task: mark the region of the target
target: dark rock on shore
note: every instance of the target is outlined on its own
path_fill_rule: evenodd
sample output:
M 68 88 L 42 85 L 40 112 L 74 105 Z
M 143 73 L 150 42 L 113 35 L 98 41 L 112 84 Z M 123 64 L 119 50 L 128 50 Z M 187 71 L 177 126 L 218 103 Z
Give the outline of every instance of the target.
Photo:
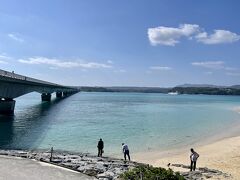
M 67 168 L 86 174 L 90 176 L 94 176 L 99 179 L 110 180 L 118 179 L 119 175 L 126 171 L 139 165 L 140 165 L 140 163 L 134 162 L 130 162 L 118 159 L 106 157 L 101 158 L 87 154 L 81 153 L 61 152 L 60 151 L 54 152 L 51 162 L 50 159 L 51 155 L 50 151 L 32 151 L 12 150 L 0 150 L 0 155 L 14 156 L 17 157 L 33 159 L 48 163 L 49 163 Z
M 106 180 L 111 180 L 118 179 L 121 174 L 135 167 L 144 166 L 149 166 L 146 164 L 131 161 L 130 162 L 119 159 L 114 158 L 106 157 L 101 158 L 87 154 L 81 153 L 74 153 L 68 152 L 54 151 L 51 162 L 50 159 L 51 155 L 51 151 L 33 151 L 11 150 L 0 150 L 0 155 L 14 156 L 17 157 L 32 159 L 64 167 L 73 170 L 92 176 L 96 177 L 97 179 Z M 196 171 L 190 172 L 191 171 L 185 172 L 180 172 L 181 176 L 182 174 L 186 180 L 199 180 L 212 178 L 219 179 L 231 179 L 230 175 L 215 169 L 210 169 L 206 167 L 199 167 Z M 169 164 L 169 168 L 172 166 L 187 169 L 189 170 L 189 166 L 182 164 Z
M 206 167 L 199 167 L 201 168 L 197 168 L 196 171 L 182 172 L 183 173 L 179 173 L 184 176 L 185 179 L 190 180 L 199 180 L 212 178 L 221 179 L 231 179 L 231 175 L 228 174 L 214 169 L 210 169 Z M 181 164 L 172 164 L 171 166 L 179 167 L 187 169 L 190 169 L 190 166 L 188 166 Z

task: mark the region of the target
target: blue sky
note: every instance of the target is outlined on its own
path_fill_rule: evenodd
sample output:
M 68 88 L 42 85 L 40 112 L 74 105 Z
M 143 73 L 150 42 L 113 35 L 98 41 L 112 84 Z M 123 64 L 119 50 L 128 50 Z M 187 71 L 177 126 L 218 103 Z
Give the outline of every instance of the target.
M 124 0 L 120 1 L 108 0 L 73 0 L 69 1 L 65 0 L 39 0 L 34 1 L 26 0 L 12 0 L 0 1 L 0 68 L 21 74 L 66 85 L 115 86 L 150 86 L 167 87 L 187 83 L 198 83 L 224 85 L 240 84 L 240 25 L 239 21 L 240 13 L 239 9 L 240 5 L 239 0 L 204 0 L 200 1 L 190 0 Z

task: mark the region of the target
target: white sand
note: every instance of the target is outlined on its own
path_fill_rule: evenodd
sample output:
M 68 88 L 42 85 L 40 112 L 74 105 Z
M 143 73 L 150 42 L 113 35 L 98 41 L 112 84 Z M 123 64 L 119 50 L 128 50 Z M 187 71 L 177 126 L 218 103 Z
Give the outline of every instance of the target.
M 198 167 L 207 167 L 212 169 L 216 169 L 232 175 L 233 179 L 240 180 L 240 136 L 234 137 L 224 139 L 210 144 L 197 147 L 193 148 L 200 154 L 197 164 Z M 134 160 L 147 163 L 156 166 L 160 166 L 166 168 L 168 163 L 172 163 L 189 165 L 189 159 L 190 151 L 188 147 L 182 149 L 178 151 L 178 150 L 170 152 L 150 152 L 144 153 L 134 154 Z M 178 171 L 186 171 L 186 169 L 182 169 L 171 166 L 172 169 Z

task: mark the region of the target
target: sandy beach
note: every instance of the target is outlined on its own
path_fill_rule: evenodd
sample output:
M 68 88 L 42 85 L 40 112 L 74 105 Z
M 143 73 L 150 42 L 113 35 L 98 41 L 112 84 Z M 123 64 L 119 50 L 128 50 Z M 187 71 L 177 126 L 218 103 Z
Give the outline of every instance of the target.
M 200 155 L 197 164 L 197 168 L 208 169 L 210 173 L 209 179 L 231 179 L 238 180 L 240 176 L 240 135 L 235 137 L 227 138 L 205 145 L 194 146 L 194 148 Z M 40 170 L 47 173 L 41 173 L 52 177 L 47 179 L 55 179 L 54 171 L 60 171 L 56 174 L 60 174 L 60 179 L 66 177 L 73 179 L 80 174 L 66 171 L 63 169 L 56 169 L 42 163 L 26 159 L 2 156 L 0 156 L 1 162 L 3 166 L 0 169 L 1 174 L 5 177 L 11 177 L 10 179 L 21 177 L 25 177 L 26 174 L 34 176 L 36 171 Z M 176 171 L 185 172 L 189 172 L 189 168 L 185 167 L 189 165 L 189 156 L 190 154 L 189 147 L 179 149 L 175 149 L 174 151 L 160 152 L 162 151 L 132 154 L 132 159 L 138 162 L 145 163 L 160 167 L 168 168 L 167 164 L 171 163 L 170 168 Z M 68 168 L 91 175 L 94 172 L 94 176 L 98 177 L 111 175 L 114 176 L 115 170 L 108 170 L 103 166 L 102 161 L 98 161 L 98 158 L 84 155 L 84 157 L 77 155 L 73 155 L 55 152 L 54 154 L 54 158 L 59 166 L 69 166 Z M 10 151 L 1 150 L 3 155 L 14 156 L 33 158 L 39 161 L 49 161 L 50 154 L 45 152 L 35 153 L 37 152 L 17 151 L 16 150 Z M 110 163 L 108 158 L 105 158 L 104 163 L 111 164 L 112 163 L 117 164 L 120 169 L 116 171 L 119 175 L 124 171 L 121 170 L 122 161 L 117 159 L 111 159 Z M 217 171 L 221 173 L 215 175 L 211 171 Z M 91 170 L 92 168 L 98 169 L 99 173 Z M 10 171 L 19 172 L 17 176 Z M 33 169 L 24 168 L 26 165 Z M 182 165 L 182 167 L 178 167 L 175 165 Z M 91 178 L 86 176 L 81 178 Z M 78 164 L 75 169 L 76 161 Z M 99 171 L 102 168 L 106 170 Z M 68 162 L 74 162 L 72 164 Z M 95 164 L 93 167 L 93 161 Z
M 213 143 L 206 145 L 193 147 L 200 155 L 199 159 L 197 163 L 197 167 L 205 167 L 219 170 L 232 175 L 232 179 L 240 179 L 240 136 L 236 137 L 226 138 Z M 189 148 L 184 148 L 178 151 L 177 150 L 170 152 L 152 152 L 137 154 L 134 155 L 134 159 L 138 161 L 147 163 L 155 166 L 159 166 L 167 168 L 167 163 L 176 164 L 180 164 L 189 165 L 189 157 L 190 153 Z M 171 166 L 172 169 L 176 171 L 189 171 L 189 170 L 181 168 Z

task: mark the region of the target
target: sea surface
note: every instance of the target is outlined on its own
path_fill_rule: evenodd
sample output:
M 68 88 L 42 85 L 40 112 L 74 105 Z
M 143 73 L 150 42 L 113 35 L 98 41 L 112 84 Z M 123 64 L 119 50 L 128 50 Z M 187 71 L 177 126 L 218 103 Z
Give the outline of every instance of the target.
M 15 116 L 0 116 L 0 149 L 50 149 L 51 146 L 55 149 L 82 152 L 96 153 L 96 148 L 99 138 L 102 138 L 105 144 L 105 155 L 115 156 L 121 154 L 121 143 L 124 142 L 128 144 L 131 152 L 141 152 L 174 149 L 197 143 L 214 136 L 223 132 L 231 132 L 231 129 L 240 124 L 240 114 L 233 109 L 240 106 L 240 96 L 220 96 L 198 95 L 174 95 L 151 93 L 93 93 L 81 92 L 60 100 L 53 97 L 51 102 L 41 102 L 40 98 L 40 94 L 34 93 L 25 95 L 16 99 Z

